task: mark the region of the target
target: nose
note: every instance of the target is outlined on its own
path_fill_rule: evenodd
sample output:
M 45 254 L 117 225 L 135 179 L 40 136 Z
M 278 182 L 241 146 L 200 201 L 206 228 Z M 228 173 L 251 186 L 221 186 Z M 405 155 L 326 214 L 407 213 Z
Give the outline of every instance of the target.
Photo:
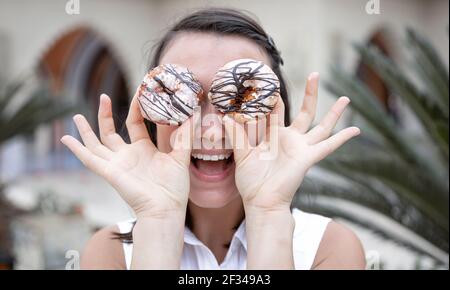
M 201 145 L 202 149 L 211 150 L 216 149 L 221 150 L 225 150 L 225 133 L 224 128 L 222 122 L 222 114 L 217 111 L 214 107 L 209 101 L 210 100 L 206 100 L 202 106 L 202 110 L 201 115 L 202 118 L 201 123 Z

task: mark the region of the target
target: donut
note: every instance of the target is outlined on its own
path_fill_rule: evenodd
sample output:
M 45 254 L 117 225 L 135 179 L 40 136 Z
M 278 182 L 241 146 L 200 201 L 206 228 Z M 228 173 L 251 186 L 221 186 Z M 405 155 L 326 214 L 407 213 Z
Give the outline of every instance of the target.
M 138 102 L 140 106 L 141 112 L 144 118 L 161 125 L 172 125 L 177 126 L 181 124 L 193 115 L 194 108 L 198 105 L 203 92 L 201 85 L 187 68 L 173 64 L 163 64 L 153 69 L 146 74 L 138 90 Z
M 278 78 L 271 68 L 260 61 L 249 59 L 238 59 L 225 64 L 217 73 L 212 82 L 208 97 L 210 101 L 215 107 L 219 111 L 226 114 L 231 114 L 235 120 L 242 123 L 262 117 L 270 113 L 275 106 L 280 96 L 280 83 Z

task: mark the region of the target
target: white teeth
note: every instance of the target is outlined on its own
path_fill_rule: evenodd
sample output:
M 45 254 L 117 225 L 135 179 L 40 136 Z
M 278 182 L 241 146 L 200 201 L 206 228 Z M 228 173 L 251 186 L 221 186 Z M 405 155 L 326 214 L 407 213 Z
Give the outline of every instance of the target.
M 233 154 L 231 153 L 215 155 L 199 154 L 195 153 L 197 154 L 192 154 L 192 158 L 193 157 L 197 159 L 208 161 L 215 161 L 227 159 Z

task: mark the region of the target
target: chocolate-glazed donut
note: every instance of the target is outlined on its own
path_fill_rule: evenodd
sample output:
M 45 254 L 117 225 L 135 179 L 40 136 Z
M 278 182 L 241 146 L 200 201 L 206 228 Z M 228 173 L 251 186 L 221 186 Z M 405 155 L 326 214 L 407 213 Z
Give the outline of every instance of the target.
M 270 113 L 275 106 L 280 96 L 280 83 L 278 78 L 270 67 L 259 61 L 248 59 L 239 59 L 228 63 L 218 71 L 212 83 L 208 96 L 211 102 L 220 112 L 232 114 L 235 119 L 240 122 L 244 122 L 255 119 Z
M 191 72 L 187 68 L 173 64 L 163 64 L 151 70 L 145 77 L 139 89 L 138 99 L 143 117 L 155 123 L 167 125 L 180 125 L 192 115 L 195 107 L 199 105 L 199 100 L 203 93 L 200 83 L 196 80 Z

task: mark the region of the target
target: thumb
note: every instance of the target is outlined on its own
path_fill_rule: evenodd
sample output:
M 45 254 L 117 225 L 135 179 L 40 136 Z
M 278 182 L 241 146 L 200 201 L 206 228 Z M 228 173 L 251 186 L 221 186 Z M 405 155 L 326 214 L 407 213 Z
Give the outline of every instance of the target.
M 233 149 L 234 157 L 236 164 L 239 164 L 250 152 L 251 146 L 249 142 L 247 134 L 243 125 L 237 122 L 226 114 L 223 118 L 223 122 L 225 126 L 225 130 L 228 140 L 231 145 Z
M 194 115 L 186 121 L 177 129 L 172 133 L 171 138 L 172 151 L 169 153 L 172 157 L 183 165 L 188 166 L 190 162 L 191 158 L 191 153 L 194 141 L 195 131 L 199 124 L 200 116 L 198 112 L 198 107 L 194 109 Z

